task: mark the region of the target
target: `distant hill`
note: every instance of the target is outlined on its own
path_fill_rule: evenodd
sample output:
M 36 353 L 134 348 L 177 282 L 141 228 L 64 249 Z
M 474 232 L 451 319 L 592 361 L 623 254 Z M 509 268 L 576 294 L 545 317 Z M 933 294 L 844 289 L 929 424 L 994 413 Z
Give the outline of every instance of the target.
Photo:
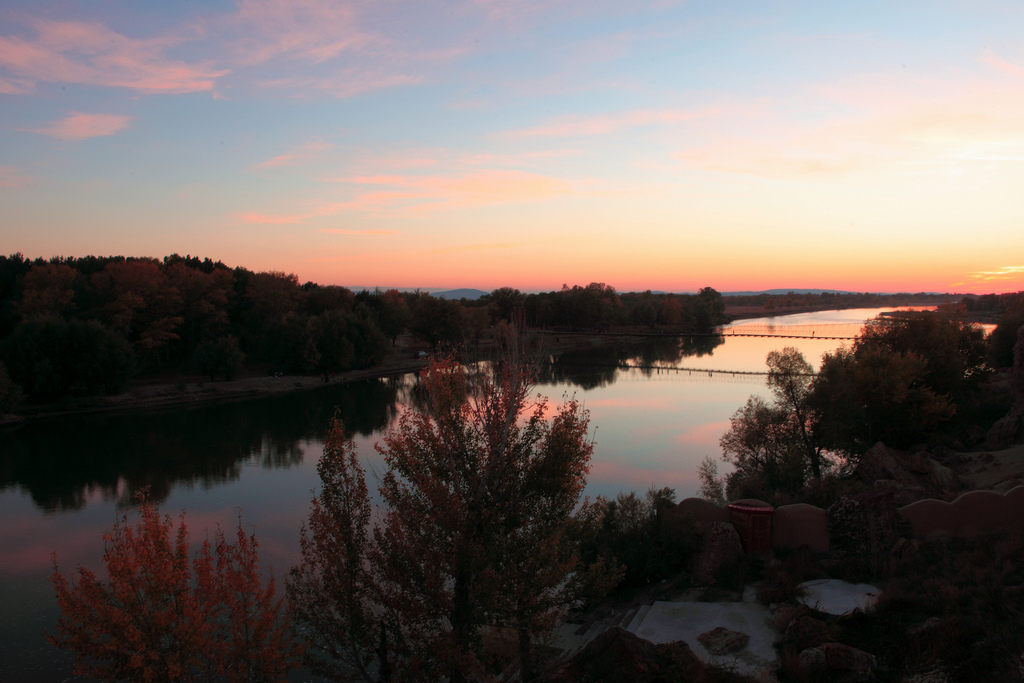
M 791 292 L 795 294 L 806 294 L 819 295 L 824 293 L 837 294 L 856 294 L 861 292 L 853 292 L 841 290 L 821 289 L 769 289 L 771 290 L 751 291 L 742 291 L 722 292 L 722 296 L 751 296 L 763 294 L 776 296 L 781 295 L 785 295 Z
M 382 292 L 392 289 L 405 293 L 409 293 L 417 291 L 429 293 L 434 297 L 453 300 L 466 299 L 475 300 L 491 292 L 475 289 L 465 288 L 450 290 L 436 290 L 429 288 L 377 287 L 351 286 L 347 288 L 354 292 L 367 291 L 372 292 L 378 290 Z
M 466 299 L 475 300 L 490 293 L 479 289 L 464 288 L 451 290 L 431 292 L 433 297 L 452 300 Z

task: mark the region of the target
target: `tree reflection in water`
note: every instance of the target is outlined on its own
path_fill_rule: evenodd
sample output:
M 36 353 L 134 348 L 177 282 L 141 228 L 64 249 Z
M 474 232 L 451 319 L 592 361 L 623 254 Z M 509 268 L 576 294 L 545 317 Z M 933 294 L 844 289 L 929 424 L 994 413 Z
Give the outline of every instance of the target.
M 301 463 L 304 457 L 303 442 L 322 439 L 333 416 L 337 413 L 349 431 L 366 436 L 384 429 L 397 415 L 399 403 L 407 401 L 411 379 L 403 376 L 363 381 L 270 398 L 157 413 L 57 418 L 33 423 L 0 435 L 0 488 L 17 487 L 29 494 L 36 506 L 48 513 L 82 509 L 89 498 L 99 495 L 104 500 L 116 500 L 119 505 L 129 505 L 136 491 L 148 485 L 150 499 L 159 504 L 165 500 L 174 486 L 181 483 L 209 488 L 238 479 L 243 466 L 253 463 L 263 468 L 285 468 Z
M 565 352 L 545 359 L 539 365 L 539 384 L 567 383 L 588 390 L 613 384 L 621 367 L 634 367 L 648 377 L 660 367 L 675 367 L 683 358 L 713 355 L 713 349 L 725 342 L 722 336 L 693 336 L 689 337 L 660 337 L 641 342 Z

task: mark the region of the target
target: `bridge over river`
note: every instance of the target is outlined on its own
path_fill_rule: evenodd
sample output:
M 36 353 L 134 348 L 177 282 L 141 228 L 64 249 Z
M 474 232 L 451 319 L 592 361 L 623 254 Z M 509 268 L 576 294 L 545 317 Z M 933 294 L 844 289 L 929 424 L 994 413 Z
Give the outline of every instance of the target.
M 857 333 L 862 325 L 839 324 L 801 325 L 741 324 L 702 333 L 688 332 L 681 333 L 653 332 L 600 332 L 562 331 L 535 329 L 529 331 L 543 334 L 563 336 L 593 336 L 633 338 L 698 337 L 737 337 L 832 340 L 839 341 L 855 341 L 858 337 Z

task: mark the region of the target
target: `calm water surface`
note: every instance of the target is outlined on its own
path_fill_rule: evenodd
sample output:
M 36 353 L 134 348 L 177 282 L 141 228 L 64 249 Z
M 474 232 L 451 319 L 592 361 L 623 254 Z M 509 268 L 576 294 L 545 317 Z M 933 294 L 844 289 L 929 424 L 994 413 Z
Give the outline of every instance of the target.
M 55 624 L 56 608 L 50 579 L 54 552 L 65 575 L 77 565 L 101 569 L 102 536 L 137 489 L 147 485 L 164 512 L 186 511 L 193 540 L 203 540 L 207 529 L 234 527 L 239 508 L 247 529 L 255 529 L 260 545 L 261 565 L 280 579 L 299 558 L 298 531 L 317 483 L 316 465 L 330 418 L 337 412 L 354 435 L 360 452 L 370 469 L 381 469 L 372 444 L 410 401 L 415 380 L 412 375 L 325 388 L 317 391 L 240 403 L 152 414 L 71 418 L 38 422 L 0 434 L 0 681 L 61 681 L 70 678 L 70 658 L 46 643 L 41 633 Z M 819 336 L 855 336 L 863 321 L 886 309 L 854 309 L 744 321 L 729 328 L 734 332 L 815 334 L 815 339 L 728 338 L 720 339 L 656 340 L 644 345 L 568 353 L 552 358 L 537 389 L 554 401 L 575 393 L 589 411 L 596 445 L 586 494 L 612 496 L 621 491 L 671 486 L 681 499 L 697 491 L 696 465 L 707 455 L 719 456 L 718 440 L 733 414 L 751 393 L 766 393 L 763 375 L 730 374 L 734 372 L 763 372 L 766 353 L 784 346 L 797 346 L 815 367 L 822 354 L 844 343 Z

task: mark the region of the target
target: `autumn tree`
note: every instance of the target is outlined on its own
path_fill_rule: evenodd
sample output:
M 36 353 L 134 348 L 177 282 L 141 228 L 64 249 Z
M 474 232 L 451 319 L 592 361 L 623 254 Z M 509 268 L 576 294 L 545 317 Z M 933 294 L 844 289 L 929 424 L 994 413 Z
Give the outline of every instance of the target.
M 143 499 L 134 527 L 124 513 L 104 537 L 107 580 L 99 580 L 92 571 L 80 566 L 69 580 L 61 574 L 54 558 L 53 581 L 60 610 L 56 634 L 47 635 L 49 642 L 76 654 L 75 673 L 108 680 L 167 681 L 262 681 L 285 680 L 287 671 L 295 667 L 302 649 L 291 637 L 284 600 L 276 600 L 274 579 L 264 584 L 259 575 L 256 537 L 245 535 L 240 518 L 235 543 L 230 543 L 219 529 L 212 544 L 206 541 L 189 562 L 189 534 L 182 513 L 176 527 L 169 515 L 162 518 L 155 506 Z
M 499 362 L 486 370 L 473 371 L 453 361 L 433 362 L 421 376 L 427 399 L 422 405 L 403 414 L 397 426 L 376 446 L 387 466 L 379 488 L 382 510 L 370 536 L 364 531 L 370 514 L 362 468 L 335 423 L 320 465 L 323 488 L 313 507 L 303 539 L 303 562 L 291 572 L 289 584 L 299 620 L 313 636 L 322 670 L 354 680 L 466 680 L 481 674 L 480 649 L 481 627 L 503 626 L 518 634 L 522 675 L 528 679 L 531 641 L 538 631 L 553 625 L 553 615 L 582 591 L 584 580 L 601 576 L 601 568 L 582 568 L 572 543 L 591 508 L 578 509 L 593 446 L 587 434 L 588 415 L 574 399 L 550 411 L 544 398 L 531 399 L 531 370 L 516 361 Z

